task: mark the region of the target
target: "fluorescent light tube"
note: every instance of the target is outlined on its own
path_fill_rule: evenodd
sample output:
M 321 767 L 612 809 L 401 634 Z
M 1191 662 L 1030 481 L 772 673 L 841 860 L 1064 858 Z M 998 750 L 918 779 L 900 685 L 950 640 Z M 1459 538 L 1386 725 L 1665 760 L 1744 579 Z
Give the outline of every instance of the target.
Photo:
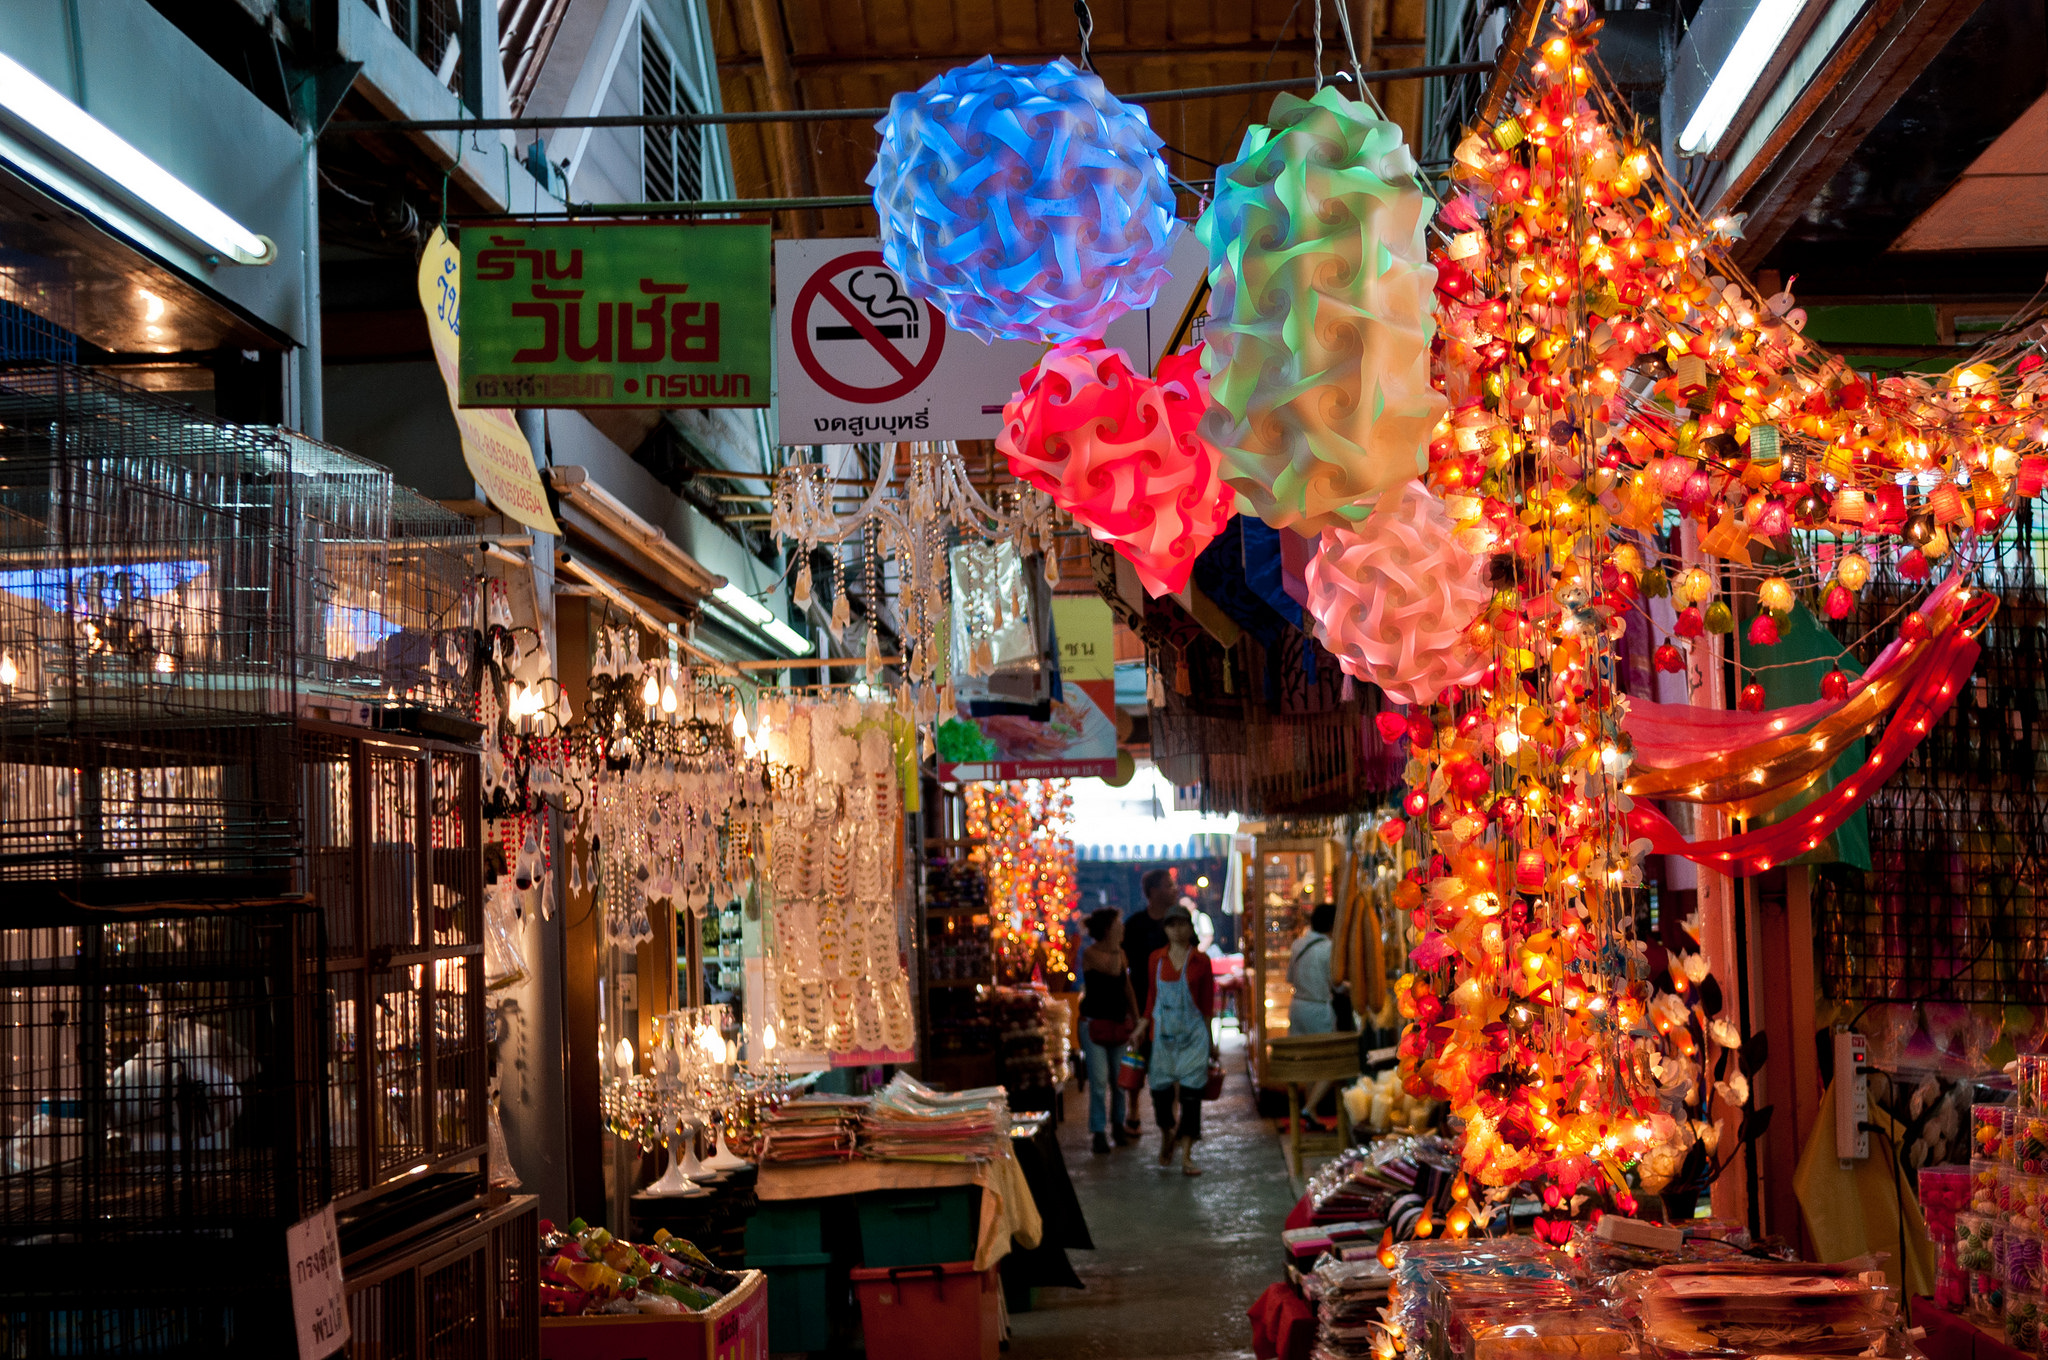
M 779 620 L 772 620 L 763 626 L 762 630 L 796 656 L 808 655 L 812 651 L 813 643 L 808 639 L 804 638 Z
M 1686 125 L 1678 143 L 1681 152 L 1698 155 L 1712 150 L 1719 142 L 1804 7 L 1804 0 L 1758 0 L 1736 41 Z
M 222 257 L 242 265 L 270 264 L 278 253 L 271 239 L 251 231 L 11 58 L 0 53 L 0 108 L 114 183 L 167 222 Z
M 756 599 L 730 584 L 718 587 L 711 597 L 757 627 L 764 627 L 775 618 L 774 614 Z

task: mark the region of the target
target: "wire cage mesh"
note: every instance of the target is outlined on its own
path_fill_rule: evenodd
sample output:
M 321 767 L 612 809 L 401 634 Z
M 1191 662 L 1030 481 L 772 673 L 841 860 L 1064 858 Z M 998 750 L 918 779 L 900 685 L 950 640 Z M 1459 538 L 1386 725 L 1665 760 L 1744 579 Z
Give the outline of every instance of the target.
M 329 940 L 326 975 L 334 1021 L 329 1114 L 337 1199 L 345 1201 L 406 1177 L 419 1167 L 479 1153 L 485 1141 L 481 828 L 478 754 L 429 740 L 357 734 L 341 728 L 309 724 L 300 736 L 300 784 L 307 848 L 304 886 L 324 914 Z
M 470 615 L 481 564 L 475 530 L 466 518 L 394 482 L 388 470 L 288 431 L 279 433 L 291 455 L 299 496 L 297 649 L 300 686 L 308 696 L 337 698 L 348 704 L 400 703 L 465 717 L 473 710 L 475 691 L 468 640 Z
M 287 610 L 292 591 L 291 498 L 287 468 L 274 438 L 202 419 L 67 366 L 55 365 L 0 374 L 0 880 L 33 880 L 163 873 L 277 874 L 288 867 L 296 839 L 288 798 L 288 748 L 281 722 L 290 713 L 293 675 Z
M 275 882 L 295 870 L 301 846 L 290 748 L 301 695 L 405 704 L 467 717 L 475 699 L 467 624 L 480 558 L 467 520 L 393 483 L 389 470 L 285 431 L 226 425 L 63 363 L 0 373 L 0 881 L 56 881 L 180 874 Z
M 322 955 L 318 917 L 302 905 L 274 905 L 201 913 L 79 913 L 41 925 L 0 928 L 0 1238 L 12 1246 L 100 1242 L 138 1231 L 176 1229 L 215 1238 L 268 1231 L 299 1218 L 330 1196 L 319 1089 L 326 1030 L 318 981 Z
M 525 1360 L 539 1352 L 538 1222 L 535 1198 L 521 1195 L 385 1259 L 353 1267 L 347 1278 L 352 1360 Z
M 2048 753 L 2040 739 L 2041 716 L 2048 705 L 2048 594 L 2031 525 L 2023 518 L 2018 529 L 1983 566 L 1976 579 L 1999 596 L 2001 608 L 1979 639 L 1983 654 L 1955 705 L 1867 806 L 1871 869 L 1829 865 L 1816 874 L 1817 958 L 1825 994 L 1844 1000 L 2048 1004 Z M 1866 663 L 1927 587 L 1897 579 L 1888 568 L 1876 574 L 1839 630 Z

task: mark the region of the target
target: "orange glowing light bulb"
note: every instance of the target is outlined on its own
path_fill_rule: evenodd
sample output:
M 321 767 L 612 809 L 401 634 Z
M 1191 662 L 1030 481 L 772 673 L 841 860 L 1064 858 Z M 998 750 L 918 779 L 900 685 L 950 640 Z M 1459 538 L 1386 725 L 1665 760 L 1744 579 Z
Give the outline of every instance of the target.
M 1384 1230 L 1378 1253 L 1378 1259 L 1384 1268 L 1391 1270 L 1395 1267 L 1397 1260 L 1393 1244 L 1393 1233 L 1391 1225 Z
M 1430 1206 L 1425 1205 L 1422 1214 L 1413 1226 L 1412 1235 L 1418 1239 L 1425 1239 L 1431 1236 L 1435 1230 L 1435 1225 Z

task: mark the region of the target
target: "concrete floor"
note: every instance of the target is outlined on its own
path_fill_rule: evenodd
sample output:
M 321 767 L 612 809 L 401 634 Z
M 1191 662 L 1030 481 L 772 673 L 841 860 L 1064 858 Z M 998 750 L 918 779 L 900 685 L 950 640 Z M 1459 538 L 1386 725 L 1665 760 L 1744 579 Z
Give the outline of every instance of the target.
M 1251 1340 L 1246 1308 L 1284 1272 L 1278 1233 L 1298 1194 L 1290 1186 L 1279 1138 L 1254 1110 L 1239 1037 L 1227 1031 L 1223 1040 L 1227 1077 L 1223 1098 L 1205 1107 L 1197 1160 L 1207 1173 L 1196 1179 L 1157 1164 L 1158 1141 L 1146 1099 L 1144 1141 L 1104 1157 L 1090 1154 L 1085 1092 L 1069 1091 L 1061 1145 L 1097 1250 L 1068 1253 L 1087 1289 L 1043 1289 L 1033 1310 L 1013 1315 L 1009 1360 L 1251 1360 Z

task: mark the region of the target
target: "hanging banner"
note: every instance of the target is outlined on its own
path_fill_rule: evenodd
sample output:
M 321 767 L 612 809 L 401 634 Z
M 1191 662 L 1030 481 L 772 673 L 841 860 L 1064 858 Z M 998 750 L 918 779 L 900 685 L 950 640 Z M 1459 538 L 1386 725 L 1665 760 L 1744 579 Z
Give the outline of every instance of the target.
M 480 224 L 467 230 L 462 275 L 466 330 L 461 353 L 461 402 L 468 407 L 502 404 L 525 407 L 759 408 L 769 405 L 771 376 L 770 229 L 765 221 L 695 223 L 659 222 Z
M 949 329 L 935 306 L 909 297 L 900 278 L 884 264 L 879 239 L 779 240 L 775 245 L 778 440 L 786 445 L 897 441 L 994 439 L 1001 431 L 1001 410 L 1045 352 L 1043 346 L 1021 341 L 986 342 Z M 1150 311 L 1128 313 L 1110 324 L 1104 342 L 1125 350 L 1140 371 L 1151 372 L 1204 278 L 1207 256 L 1191 232 L 1183 232 L 1170 260 L 1171 275 Z
M 417 283 L 433 350 L 456 422 L 466 465 L 492 504 L 526 527 L 555 536 L 562 534 L 543 492 L 530 445 L 508 408 L 464 408 L 457 398 L 461 324 L 460 253 L 439 227 L 428 242 L 419 267 Z
M 1114 623 L 1108 604 L 1098 596 L 1053 596 L 1052 609 L 1059 652 L 1062 693 L 1046 722 L 1013 715 L 972 718 L 962 714 L 942 724 L 937 735 L 940 779 L 947 781 L 998 781 L 1032 778 L 1113 777 L 1117 770 Z

